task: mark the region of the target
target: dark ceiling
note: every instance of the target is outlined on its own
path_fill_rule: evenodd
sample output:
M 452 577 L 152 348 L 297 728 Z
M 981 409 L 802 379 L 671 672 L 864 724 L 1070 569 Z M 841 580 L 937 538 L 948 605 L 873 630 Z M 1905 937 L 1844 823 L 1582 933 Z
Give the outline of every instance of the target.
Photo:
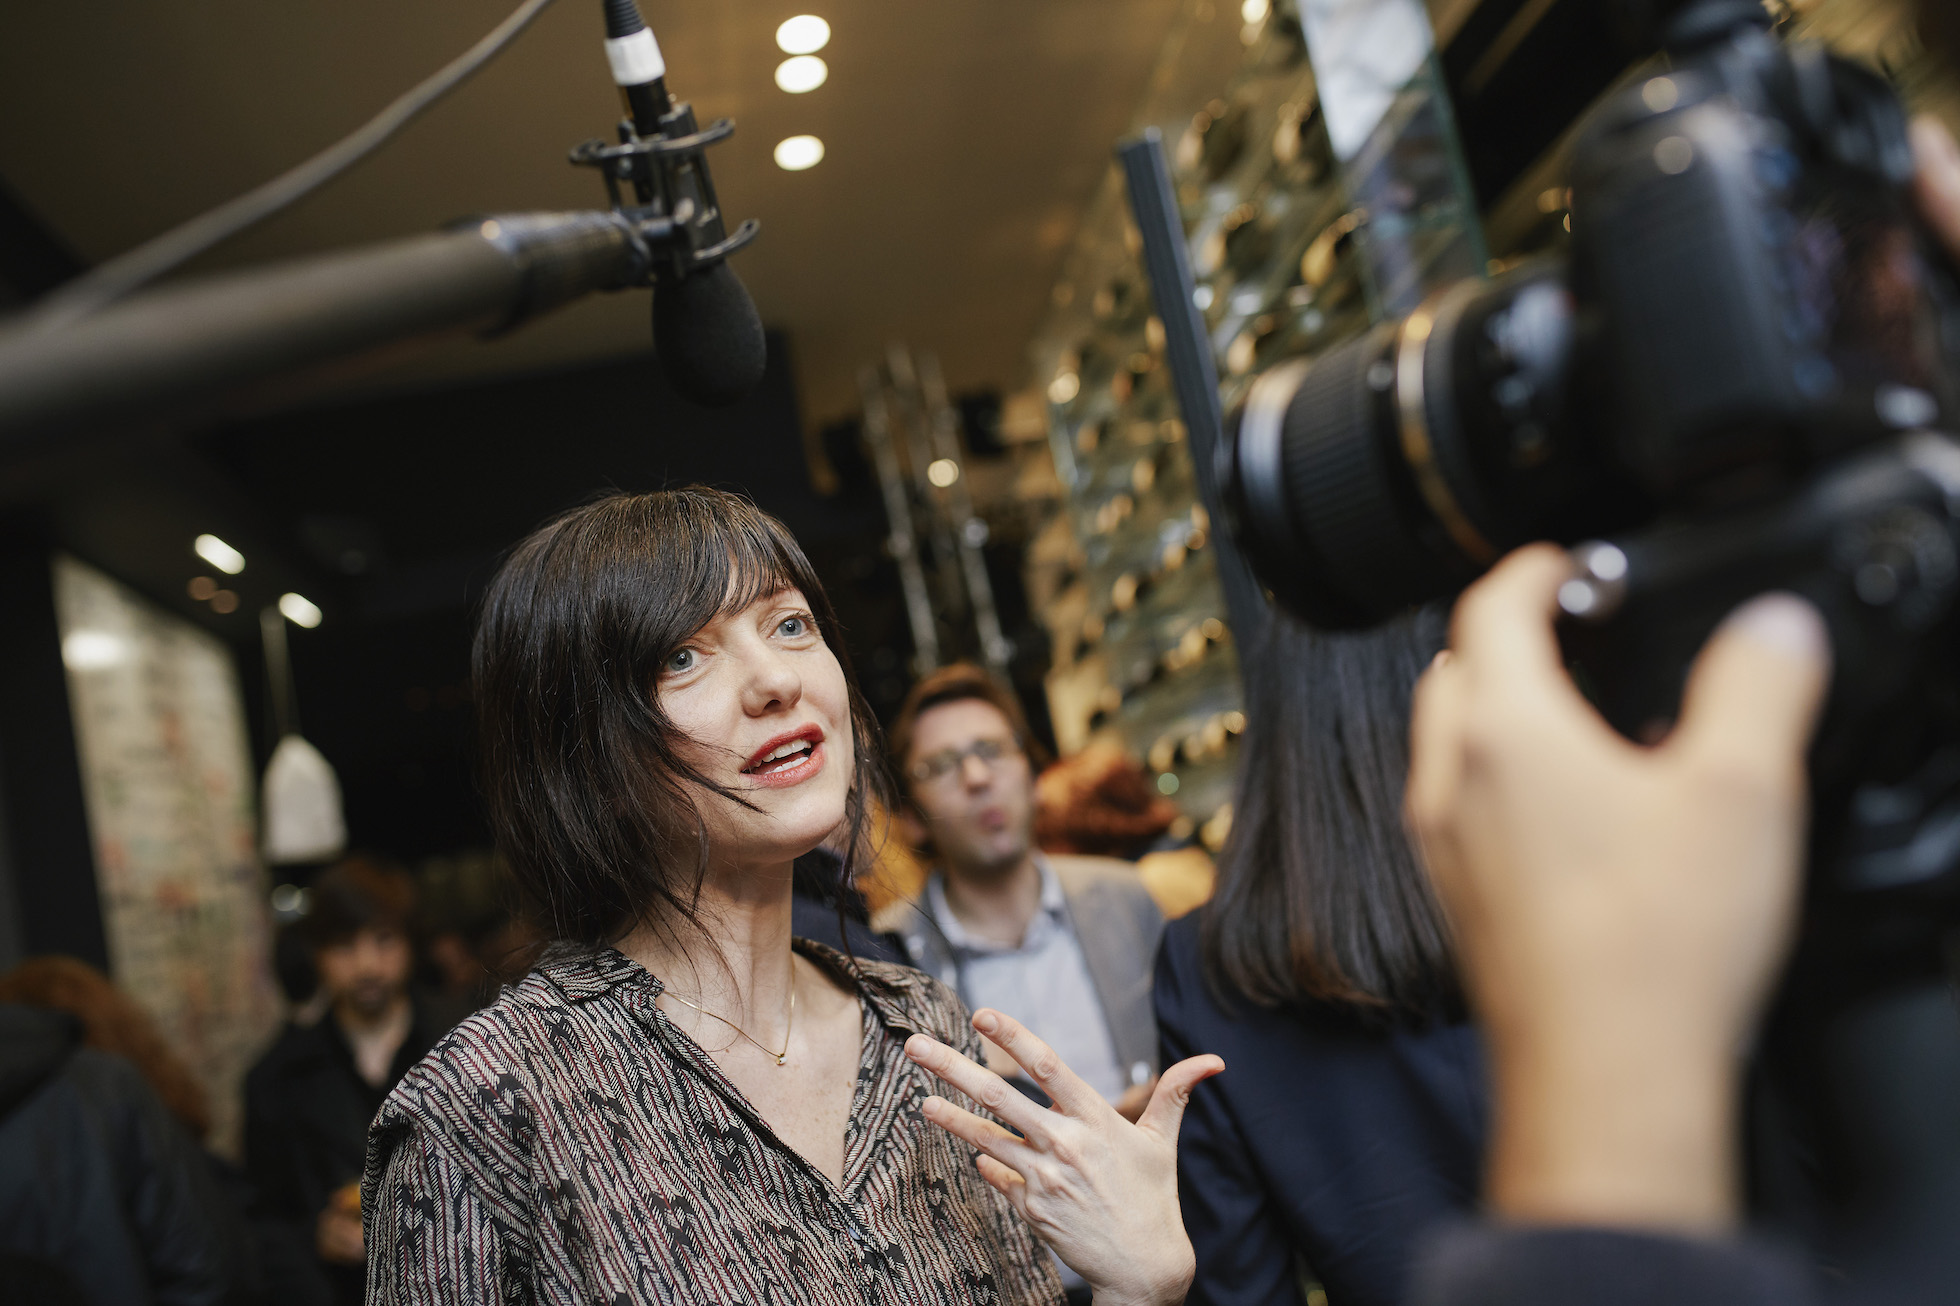
M 1020 385 L 1025 344 L 1043 312 L 1061 255 L 1172 30 L 1185 26 L 1184 63 L 1215 66 L 1220 84 L 1238 54 L 1237 0 L 948 0 L 904 6 L 867 0 L 779 0 L 759 5 L 647 0 L 643 7 L 665 50 L 673 90 L 694 102 L 703 120 L 730 115 L 739 131 L 712 156 L 719 190 L 730 215 L 760 217 L 763 236 L 738 262 L 767 322 L 794 342 L 803 413 L 816 424 L 856 408 L 855 372 L 895 338 L 938 352 L 955 389 Z M 495 26 L 515 0 L 377 0 L 268 4 L 260 0 L 128 0 L 111 7 L 24 3 L 0 6 L 0 179 L 57 241 L 93 263 L 262 181 L 337 138 Z M 210 266 L 246 263 L 430 229 L 464 213 L 599 206 L 597 179 L 565 163 L 570 145 L 609 132 L 620 111 L 604 65 L 599 0 L 558 0 L 504 56 L 353 173 L 212 257 Z M 648 348 L 644 295 L 590 298 L 494 345 L 460 340 L 399 363 L 366 383 L 401 387 L 635 355 Z M 831 22 L 828 83 L 795 97 L 774 86 L 776 25 L 808 9 Z M 814 170 L 788 174 L 771 162 L 774 142 L 796 132 L 820 135 L 829 152 Z

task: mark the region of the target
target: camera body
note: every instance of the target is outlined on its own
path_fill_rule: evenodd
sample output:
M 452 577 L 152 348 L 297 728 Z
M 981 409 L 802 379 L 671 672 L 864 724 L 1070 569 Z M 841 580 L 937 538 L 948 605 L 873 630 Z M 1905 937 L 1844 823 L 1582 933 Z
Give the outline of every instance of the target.
M 1799 591 L 1826 612 L 1837 658 L 1832 701 L 1813 754 L 1813 891 L 1839 900 L 1820 914 L 1847 946 L 1884 937 L 1901 921 L 1946 923 L 1960 891 L 1960 446 L 1939 434 L 1960 419 L 1960 295 L 1914 219 L 1906 119 L 1886 84 L 1861 66 L 1773 37 L 1759 6 L 1708 0 L 1677 10 L 1668 29 L 1669 70 L 1619 90 L 1584 125 L 1572 155 L 1570 255 L 1442 289 L 1413 313 L 1311 361 L 1285 362 L 1259 377 L 1230 421 L 1219 468 L 1232 529 L 1275 598 L 1313 625 L 1356 628 L 1456 591 L 1513 546 L 1544 538 L 1572 545 L 1581 573 L 1560 595 L 1574 672 L 1616 728 L 1651 739 L 1672 720 L 1693 654 L 1730 609 L 1767 589 Z

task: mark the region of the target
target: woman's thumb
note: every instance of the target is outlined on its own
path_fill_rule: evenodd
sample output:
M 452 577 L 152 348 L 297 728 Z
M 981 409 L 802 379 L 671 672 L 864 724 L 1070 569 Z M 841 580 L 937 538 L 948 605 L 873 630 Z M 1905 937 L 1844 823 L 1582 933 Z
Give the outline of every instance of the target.
M 1224 1071 L 1225 1065 L 1221 1057 L 1211 1054 L 1205 1054 L 1179 1062 L 1164 1071 L 1145 1111 L 1138 1122 L 1138 1127 L 1155 1134 L 1174 1145 L 1180 1129 L 1182 1117 L 1194 1086 L 1204 1079 Z

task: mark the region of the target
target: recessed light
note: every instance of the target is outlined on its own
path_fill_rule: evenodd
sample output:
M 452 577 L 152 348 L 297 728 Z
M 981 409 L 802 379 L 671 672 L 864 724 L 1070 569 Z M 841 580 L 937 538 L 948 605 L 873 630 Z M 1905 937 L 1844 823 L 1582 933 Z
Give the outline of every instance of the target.
M 779 48 L 786 53 L 794 55 L 811 54 L 825 47 L 831 35 L 829 24 L 821 17 L 806 14 L 789 18 L 778 27 L 776 37 Z
M 827 78 L 827 66 L 821 58 L 813 55 L 799 55 L 783 61 L 775 71 L 775 81 L 779 88 L 788 93 L 797 94 L 808 92 L 822 85 Z
M 311 629 L 320 625 L 323 617 L 322 611 L 313 603 L 297 593 L 289 592 L 282 595 L 278 602 L 279 611 L 289 620 L 302 627 Z
M 774 159 L 778 166 L 788 171 L 800 171 L 813 167 L 823 159 L 825 152 L 823 142 L 815 135 L 795 135 L 780 141 L 774 149 Z
M 231 576 L 242 572 L 246 564 L 244 555 L 221 539 L 212 534 L 200 534 L 193 542 L 193 550 L 201 558 L 220 571 Z

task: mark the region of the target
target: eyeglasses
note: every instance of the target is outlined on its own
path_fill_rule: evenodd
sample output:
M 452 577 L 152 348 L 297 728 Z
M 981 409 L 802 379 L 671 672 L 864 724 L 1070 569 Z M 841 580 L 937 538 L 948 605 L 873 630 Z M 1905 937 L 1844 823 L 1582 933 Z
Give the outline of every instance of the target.
M 938 783 L 961 770 L 966 759 L 973 758 L 983 763 L 990 771 L 1003 759 L 1022 756 L 1023 751 L 1018 742 L 1009 739 L 981 738 L 961 748 L 946 749 L 921 759 L 911 766 L 909 773 L 914 782 L 925 784 Z

